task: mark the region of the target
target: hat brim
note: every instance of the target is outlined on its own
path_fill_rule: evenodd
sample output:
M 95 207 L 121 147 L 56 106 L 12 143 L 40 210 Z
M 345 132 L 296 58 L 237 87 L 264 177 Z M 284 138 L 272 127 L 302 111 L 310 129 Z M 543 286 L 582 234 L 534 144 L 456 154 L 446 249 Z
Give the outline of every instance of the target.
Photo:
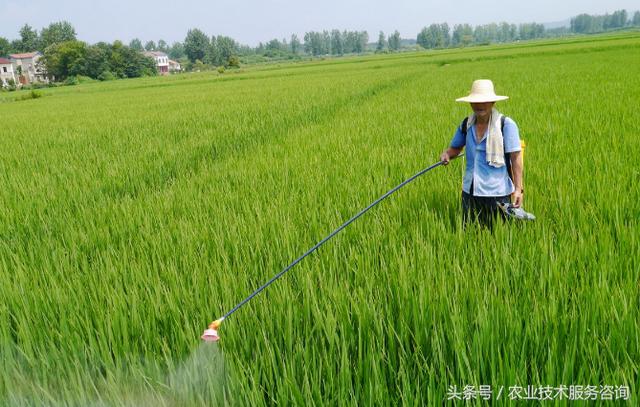
M 472 94 L 467 96 L 456 99 L 456 102 L 482 103 L 489 102 L 493 102 L 505 100 L 509 99 L 509 96 L 493 95 L 474 95 Z

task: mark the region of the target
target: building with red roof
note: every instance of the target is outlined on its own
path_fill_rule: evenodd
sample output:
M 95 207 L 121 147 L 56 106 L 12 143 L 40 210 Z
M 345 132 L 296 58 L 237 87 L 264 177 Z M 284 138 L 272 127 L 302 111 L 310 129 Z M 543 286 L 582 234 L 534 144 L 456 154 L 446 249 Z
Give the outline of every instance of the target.
M 16 84 L 18 82 L 15 73 L 12 61 L 6 58 L 0 58 L 0 87 L 8 87 L 12 83 Z
M 38 62 L 42 55 L 38 50 L 37 52 L 11 54 L 9 57 L 13 65 L 17 77 L 20 84 L 25 85 L 34 82 L 48 82 L 48 80 L 45 73 Z

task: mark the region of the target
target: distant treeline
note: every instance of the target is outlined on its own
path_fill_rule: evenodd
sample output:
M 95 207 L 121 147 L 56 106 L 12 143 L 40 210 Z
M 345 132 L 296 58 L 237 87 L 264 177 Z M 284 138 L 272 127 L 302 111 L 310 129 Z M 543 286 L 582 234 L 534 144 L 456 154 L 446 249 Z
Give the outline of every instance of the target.
M 242 45 L 228 36 L 210 36 L 195 28 L 188 31 L 184 41 L 169 45 L 165 40 L 143 42 L 139 39 L 132 39 L 127 46 L 118 40 L 111 44 L 101 42 L 93 45 L 77 40 L 75 30 L 71 24 L 65 21 L 52 23 L 38 32 L 26 23 L 19 31 L 20 38 L 13 41 L 0 37 L 0 56 L 23 52 L 42 51 L 42 68 L 57 80 L 80 75 L 102 80 L 157 74 L 153 59 L 143 56 L 142 51 L 163 51 L 172 59 L 182 63 L 184 70 L 201 70 L 216 67 L 233 67 L 245 63 L 328 55 L 360 54 L 366 52 L 392 52 L 404 49 L 431 49 L 517 41 L 582 33 L 593 33 L 633 26 L 640 26 L 640 11 L 636 11 L 631 18 L 626 10 L 617 10 L 613 14 L 595 15 L 581 14 L 572 18 L 569 27 L 546 29 L 542 24 L 532 23 L 515 25 L 505 22 L 480 25 L 458 24 L 451 28 L 447 23 L 426 25 L 417 35 L 416 40 L 401 39 L 398 30 L 388 36 L 380 31 L 377 42 L 369 43 L 369 34 L 365 31 L 307 31 L 301 41 L 294 33 L 289 39 L 273 39 L 254 47 Z
M 613 29 L 617 29 L 629 26 L 640 26 L 640 12 L 635 12 L 632 18 L 628 20 L 628 14 L 626 10 L 617 10 L 613 14 L 597 15 L 581 14 L 571 19 L 571 31 L 577 33 L 595 33 Z

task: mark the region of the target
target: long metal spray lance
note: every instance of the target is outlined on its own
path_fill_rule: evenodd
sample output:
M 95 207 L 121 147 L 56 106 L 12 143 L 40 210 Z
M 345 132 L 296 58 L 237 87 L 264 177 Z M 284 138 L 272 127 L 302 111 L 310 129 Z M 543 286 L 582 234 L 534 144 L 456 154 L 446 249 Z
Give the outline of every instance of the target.
M 212 322 L 204 332 L 201 338 L 206 341 L 219 341 L 219 336 L 217 330 L 225 319 L 235 312 L 261 292 L 281 277 L 306 257 L 312 253 L 337 234 L 369 210 L 401 188 L 427 172 L 445 163 L 444 161 L 440 161 L 420 171 L 414 175 L 387 192 L 365 208 L 345 222 L 340 226 L 295 260 L 280 272 L 274 276 L 260 287 L 225 314 L 220 318 Z M 458 156 L 452 158 L 452 159 L 460 157 Z

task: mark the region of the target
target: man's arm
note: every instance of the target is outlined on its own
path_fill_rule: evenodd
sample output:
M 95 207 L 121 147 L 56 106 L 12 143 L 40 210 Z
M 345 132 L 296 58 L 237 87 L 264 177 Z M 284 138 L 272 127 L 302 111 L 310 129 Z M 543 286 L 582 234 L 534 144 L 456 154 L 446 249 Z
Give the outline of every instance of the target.
M 512 196 L 514 206 L 519 207 L 522 205 L 523 199 L 523 159 L 521 151 L 520 151 L 510 153 L 511 167 L 512 174 L 515 190 Z
M 450 147 L 442 153 L 439 160 L 443 161 L 446 166 L 449 162 L 451 158 L 455 157 L 460 154 L 463 148 L 458 148 Z

